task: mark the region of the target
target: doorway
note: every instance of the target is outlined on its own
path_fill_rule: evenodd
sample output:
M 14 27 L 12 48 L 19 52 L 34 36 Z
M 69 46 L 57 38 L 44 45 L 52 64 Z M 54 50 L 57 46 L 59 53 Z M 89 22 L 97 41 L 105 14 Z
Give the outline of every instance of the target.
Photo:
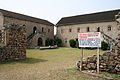
M 38 46 L 43 46 L 43 41 L 41 37 L 39 37 L 38 40 Z

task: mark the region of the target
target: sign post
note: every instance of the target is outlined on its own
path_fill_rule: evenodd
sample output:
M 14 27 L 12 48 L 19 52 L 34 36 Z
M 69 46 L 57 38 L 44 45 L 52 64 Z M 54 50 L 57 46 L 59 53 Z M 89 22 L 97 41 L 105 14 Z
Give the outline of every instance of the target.
M 83 59 L 83 48 L 81 48 L 81 56 L 80 67 L 80 71 L 82 71 L 82 67 Z
M 83 57 L 83 47 L 94 47 L 98 48 L 97 51 L 97 73 L 99 73 L 99 54 L 100 52 L 99 47 L 101 47 L 101 37 L 100 32 L 90 32 L 88 33 L 79 33 L 78 35 L 79 47 L 81 47 L 81 59 L 80 63 L 81 61 L 80 66 L 80 71 L 82 71 L 82 67 Z
M 97 53 L 97 72 L 99 75 L 99 56 L 100 50 L 98 46 Z

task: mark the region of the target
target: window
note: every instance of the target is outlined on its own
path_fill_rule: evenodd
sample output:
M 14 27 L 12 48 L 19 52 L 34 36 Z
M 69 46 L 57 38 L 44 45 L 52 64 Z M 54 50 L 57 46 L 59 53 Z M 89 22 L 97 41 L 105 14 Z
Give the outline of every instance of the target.
M 108 31 L 111 31 L 111 26 L 109 24 L 108 29 Z
M 79 29 L 78 27 L 77 32 L 80 32 L 80 28 Z
M 36 33 L 37 31 L 37 27 L 35 25 L 33 28 L 33 33 Z
M 90 30 L 88 26 L 87 28 L 87 32 L 90 32 Z
M 120 26 L 119 25 L 118 30 L 120 30 Z
M 44 32 L 44 28 L 42 26 L 42 32 Z
M 100 27 L 97 27 L 97 32 L 100 32 Z
M 69 29 L 69 32 L 72 32 L 72 29 Z
M 78 41 L 78 38 L 75 38 L 76 41 Z
M 65 38 L 65 43 L 67 43 L 67 38 Z
M 2 41 L 2 31 L 0 29 L 0 44 Z
M 64 32 L 62 28 L 61 31 L 62 34 Z
M 50 29 L 48 29 L 48 32 L 50 32 Z

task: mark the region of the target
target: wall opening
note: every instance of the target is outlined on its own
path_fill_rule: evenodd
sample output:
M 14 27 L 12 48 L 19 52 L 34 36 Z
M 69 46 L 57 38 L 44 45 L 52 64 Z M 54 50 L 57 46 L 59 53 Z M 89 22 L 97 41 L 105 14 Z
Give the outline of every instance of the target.
M 39 37 L 38 40 L 38 46 L 43 46 L 43 41 L 41 37 Z
M 33 27 L 33 33 L 36 33 L 37 29 L 36 27 L 37 26 Z
M 100 27 L 97 27 L 97 32 L 100 32 Z

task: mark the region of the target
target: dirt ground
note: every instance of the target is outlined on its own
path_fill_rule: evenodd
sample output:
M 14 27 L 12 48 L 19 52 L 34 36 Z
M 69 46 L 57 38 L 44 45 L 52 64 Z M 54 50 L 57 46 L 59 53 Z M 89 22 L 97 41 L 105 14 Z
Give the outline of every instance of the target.
M 0 80 L 95 80 L 98 79 L 87 75 L 81 74 L 76 73 L 77 70 L 68 70 L 76 67 L 75 63 L 79 60 L 80 51 L 79 49 L 65 48 L 58 48 L 60 49 L 50 50 L 37 50 L 33 49 L 27 50 L 27 59 L 25 60 L 16 61 L 12 62 L 2 63 L 0 65 Z M 88 50 L 84 52 L 87 53 L 83 56 L 90 56 L 92 55 L 97 51 L 93 50 Z M 101 80 L 103 79 L 99 79 L 97 80 Z

